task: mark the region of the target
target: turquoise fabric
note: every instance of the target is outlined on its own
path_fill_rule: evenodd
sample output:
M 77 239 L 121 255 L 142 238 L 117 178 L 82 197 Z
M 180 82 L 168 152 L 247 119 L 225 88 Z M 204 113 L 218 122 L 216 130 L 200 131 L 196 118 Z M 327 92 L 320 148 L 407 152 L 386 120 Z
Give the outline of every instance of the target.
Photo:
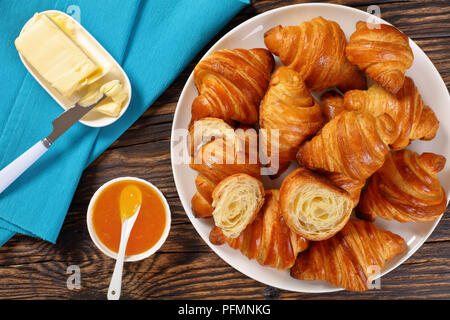
M 0 195 L 0 246 L 17 232 L 43 239 L 55 243 L 83 169 L 90 163 L 127 129 L 155 101 L 199 51 L 230 19 L 249 2 L 245 0 L 73 0 L 68 1 L 54 0 L 0 0 L 0 89 L 1 94 L 0 125 L 0 168 L 4 167 L 36 142 L 49 134 L 51 130 L 51 121 L 63 111 L 26 70 L 19 58 L 14 46 L 14 41 L 26 21 L 36 12 L 53 9 L 71 13 L 71 8 L 75 8 L 75 14 L 80 13 L 81 23 L 114 57 L 123 67 L 129 76 L 133 89 L 131 104 L 123 117 L 111 126 L 100 129 L 92 128 L 77 124 L 52 145 L 48 152 L 12 185 Z

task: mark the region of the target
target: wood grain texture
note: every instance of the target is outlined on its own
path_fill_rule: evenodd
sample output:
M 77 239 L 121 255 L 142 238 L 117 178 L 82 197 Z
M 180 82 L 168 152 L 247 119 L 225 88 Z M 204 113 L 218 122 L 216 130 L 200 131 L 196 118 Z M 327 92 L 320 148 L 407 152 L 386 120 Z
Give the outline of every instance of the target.
M 89 238 L 85 217 L 89 199 L 100 185 L 113 178 L 128 175 L 147 179 L 159 187 L 168 199 L 172 212 L 172 226 L 168 240 L 157 254 L 143 261 L 125 264 L 122 294 L 123 299 L 346 299 L 392 299 L 419 298 L 450 299 L 450 208 L 427 241 L 408 261 L 381 279 L 381 290 L 373 290 L 363 293 L 340 292 L 325 294 L 299 294 L 268 287 L 249 278 L 232 268 L 212 252 L 199 236 L 189 221 L 178 198 L 173 179 L 170 160 L 170 133 L 175 107 L 181 91 L 189 75 L 200 58 L 212 44 L 227 32 L 244 21 L 262 12 L 289 4 L 302 3 L 307 1 L 287 1 L 266 0 L 255 1 L 241 12 L 208 44 L 146 113 L 85 171 L 80 182 L 56 245 L 17 234 L 0 249 L 0 299 L 105 299 L 107 290 L 115 262 L 98 251 Z M 368 5 L 377 4 L 381 9 L 382 17 L 398 27 L 415 41 L 429 56 L 442 76 L 448 88 L 450 87 L 450 4 L 448 0 L 403 1 L 382 1 L 350 0 L 333 2 L 351 6 L 365 11 Z M 81 272 L 81 290 L 67 290 L 66 282 L 69 275 L 66 271 L 69 265 L 79 265 Z

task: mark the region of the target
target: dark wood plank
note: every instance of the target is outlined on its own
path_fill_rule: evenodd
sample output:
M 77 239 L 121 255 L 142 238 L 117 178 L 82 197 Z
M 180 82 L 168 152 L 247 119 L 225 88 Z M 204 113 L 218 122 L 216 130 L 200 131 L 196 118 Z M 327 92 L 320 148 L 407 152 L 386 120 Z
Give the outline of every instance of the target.
M 18 234 L 0 249 L 0 299 L 105 299 L 107 289 L 115 262 L 95 248 L 88 235 L 85 216 L 90 197 L 100 185 L 112 178 L 128 175 L 140 177 L 149 180 L 160 188 L 168 199 L 172 212 L 172 225 L 169 238 L 160 251 L 150 258 L 139 262 L 126 264 L 122 297 L 130 299 L 285 299 L 341 299 L 358 298 L 363 299 L 450 298 L 450 209 L 445 215 L 429 239 L 413 256 L 397 269 L 382 278 L 381 289 L 362 293 L 340 292 L 325 294 L 306 294 L 289 292 L 269 287 L 250 279 L 229 266 L 211 251 L 196 232 L 186 215 L 178 198 L 173 179 L 170 160 L 170 133 L 175 107 L 184 84 L 200 58 L 211 45 L 227 32 L 244 21 L 258 14 L 277 7 L 306 1 L 257 0 L 240 13 L 205 47 L 147 112 L 84 172 L 56 245 Z M 448 0 L 402 1 L 384 1 L 351 0 L 333 2 L 349 5 L 365 11 L 368 5 L 380 5 L 382 17 L 397 26 L 414 40 L 426 52 L 441 74 L 448 88 L 450 87 L 450 6 Z M 78 265 L 81 270 L 81 290 L 69 290 L 65 284 L 69 275 L 65 272 L 70 265 Z
M 125 264 L 122 294 L 123 299 L 232 299 L 276 299 L 280 298 L 293 299 L 320 299 L 339 298 L 381 299 L 396 298 L 401 299 L 430 298 L 448 298 L 448 285 L 450 281 L 450 268 L 447 258 L 450 254 L 448 242 L 426 243 L 412 258 L 381 280 L 381 289 L 360 293 L 342 291 L 325 294 L 309 294 L 289 292 L 268 287 L 245 276 L 230 267 L 210 251 L 178 252 L 165 252 L 164 249 L 145 261 Z M 0 296 L 21 299 L 35 298 L 42 299 L 104 299 L 115 262 L 103 257 L 93 250 L 78 250 L 78 254 L 68 257 L 53 257 L 47 260 L 33 262 L 29 261 L 0 267 L 0 273 L 8 280 L 7 284 L 2 281 L 0 287 Z M 68 265 L 77 264 L 81 270 L 81 290 L 68 290 L 66 283 L 68 276 L 66 272 Z

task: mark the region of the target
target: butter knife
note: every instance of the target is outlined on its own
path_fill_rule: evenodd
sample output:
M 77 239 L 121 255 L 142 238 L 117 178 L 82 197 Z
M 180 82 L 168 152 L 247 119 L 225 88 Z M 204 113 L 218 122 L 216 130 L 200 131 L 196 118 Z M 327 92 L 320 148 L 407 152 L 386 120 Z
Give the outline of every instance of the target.
M 98 101 L 91 105 L 87 106 L 83 106 L 77 103 L 71 108 L 67 110 L 57 117 L 52 123 L 53 129 L 51 134 L 47 137 L 41 140 L 0 171 L 0 194 L 18 178 L 23 173 L 46 152 L 51 145 L 64 133 L 90 111 L 106 97 L 105 93 Z

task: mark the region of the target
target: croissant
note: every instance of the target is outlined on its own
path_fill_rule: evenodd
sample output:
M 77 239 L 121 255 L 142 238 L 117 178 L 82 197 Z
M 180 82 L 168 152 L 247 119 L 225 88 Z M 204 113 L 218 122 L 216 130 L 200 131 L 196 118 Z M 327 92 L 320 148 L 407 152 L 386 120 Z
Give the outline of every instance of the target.
M 418 222 L 435 220 L 445 211 L 447 204 L 446 194 L 437 177 L 437 173 L 443 169 L 446 161 L 445 157 L 432 153 L 424 153 L 420 155 L 410 150 L 402 150 L 400 151 L 392 152 L 387 156 L 385 164 L 372 176 L 367 188 L 363 193 L 357 211 L 359 216 L 372 221 L 379 217 L 388 220 L 396 220 L 402 222 L 414 221 Z
M 353 179 L 344 174 L 340 173 L 330 173 L 322 172 L 323 175 L 330 180 L 333 184 L 346 191 L 352 197 L 354 205 L 355 208 L 359 201 L 361 191 L 365 184 L 365 179 Z M 332 120 L 339 114 L 346 111 L 344 103 L 344 97 L 339 93 L 335 91 L 326 91 L 321 97 L 321 104 L 322 110 L 324 114 L 328 121 Z
M 199 172 L 196 181 L 197 191 L 194 195 L 191 201 L 192 209 L 196 217 L 211 218 L 213 209 L 211 196 L 212 190 L 222 180 L 231 175 L 238 173 L 245 173 L 258 178 L 260 177 L 260 164 L 257 152 L 257 147 L 250 148 L 251 133 L 244 136 L 234 133 L 228 133 L 229 137 L 217 135 L 215 139 L 200 147 L 200 151 L 195 154 L 191 160 L 190 167 Z
M 205 218 L 212 217 L 213 208 L 212 205 L 212 193 L 216 185 L 204 176 L 199 173 L 196 178 L 195 183 L 197 191 L 194 195 L 191 201 L 192 209 L 195 216 L 199 218 Z
M 366 89 L 366 78 L 355 65 L 351 64 L 345 56 L 346 38 L 344 33 L 340 27 L 336 22 L 327 20 L 321 17 L 317 17 L 309 21 L 304 22 L 297 26 L 278 26 L 267 31 L 264 36 L 264 41 L 267 48 L 273 53 L 278 56 L 283 64 L 297 71 L 305 81 L 306 85 L 312 90 L 322 90 L 336 86 L 343 91 L 354 89 Z
M 394 120 L 399 131 L 398 138 L 391 144 L 391 148 L 395 150 L 402 149 L 408 145 L 411 140 L 419 139 L 430 140 L 434 138 L 439 127 L 439 122 L 433 111 L 427 106 L 425 106 L 419 93 L 411 78 L 405 77 L 404 85 L 396 95 L 391 94 L 378 85 L 371 86 L 367 91 L 353 90 L 346 93 L 344 97 L 344 105 L 347 110 L 356 110 L 362 112 L 367 112 L 375 116 L 385 113 L 389 114 Z
M 353 208 L 353 200 L 345 191 L 339 188 L 323 177 L 304 168 L 299 168 L 289 174 L 283 182 L 280 191 L 280 204 L 281 212 L 289 228 L 299 235 L 311 240 L 318 241 L 330 238 L 340 230 L 342 229 L 349 219 Z
M 343 96 L 339 93 L 335 91 L 329 91 L 324 93 L 321 97 L 321 104 L 323 113 L 327 119 L 328 121 L 334 118 L 340 113 L 346 110 L 345 106 L 344 105 L 344 100 Z
M 385 114 L 375 117 L 365 113 L 360 113 L 353 111 L 347 111 L 338 115 L 324 126 L 319 134 L 312 139 L 301 146 L 297 154 L 297 159 L 300 165 L 316 170 L 343 174 L 354 180 L 361 181 L 365 180 L 382 166 L 386 155 L 389 151 L 388 145 L 394 141 L 398 133 L 393 120 L 389 115 Z
M 220 245 L 226 242 L 233 248 L 239 250 L 250 259 L 255 259 L 259 264 L 272 267 L 281 270 L 285 270 L 291 268 L 294 264 L 298 253 L 304 251 L 308 246 L 308 240 L 292 232 L 287 226 L 279 210 L 279 190 L 265 190 L 265 203 L 252 224 L 248 225 L 245 230 L 241 232 L 237 238 L 233 238 L 225 237 L 221 229 L 215 226 L 211 231 L 209 239 L 213 244 Z
M 345 51 L 349 61 L 355 64 L 376 82 L 388 91 L 394 94 L 398 92 L 403 85 L 406 70 L 411 67 L 414 59 L 412 50 L 409 45 L 409 40 L 407 36 L 394 27 L 386 24 L 380 24 L 378 28 L 370 28 L 366 22 L 360 21 L 356 23 L 356 30 L 351 36 Z
M 260 164 L 257 156 L 258 148 L 251 148 L 250 152 L 246 149 L 237 150 L 236 144 L 229 144 L 221 138 L 209 142 L 202 147 L 198 153 L 191 160 L 190 167 L 204 176 L 213 183 L 217 184 L 226 177 L 236 173 L 245 173 L 258 178 L 260 177 Z
M 329 173 L 323 172 L 322 174 L 327 178 L 334 184 L 340 188 L 346 191 L 352 197 L 354 205 L 355 208 L 359 201 L 361 191 L 365 184 L 365 179 L 353 179 L 344 174 L 340 173 Z M 346 111 L 344 104 L 344 97 L 339 93 L 335 91 L 329 91 L 324 93 L 321 97 L 321 102 L 322 110 L 329 122 L 339 114 Z
M 258 179 L 243 173 L 239 173 L 228 177 L 223 180 L 214 188 L 212 196 L 214 210 L 212 214 L 216 226 L 221 228 L 225 236 L 232 238 L 236 238 L 248 225 L 252 223 L 264 202 L 264 188 L 262 184 Z
M 262 101 L 260 108 L 260 128 L 266 130 L 261 130 L 262 151 L 270 158 L 275 155 L 271 153 L 272 148 L 277 151 L 279 166 L 281 168 L 287 167 L 290 161 L 294 160 L 298 148 L 303 141 L 317 132 L 323 125 L 324 119 L 319 105 L 311 95 L 309 91 L 306 87 L 299 73 L 287 67 L 281 67 L 276 70 L 271 79 L 269 88 Z M 271 140 L 271 130 L 278 130 L 278 145 L 272 147 Z
M 329 180 L 336 186 L 346 191 L 353 200 L 353 209 L 357 205 L 360 199 L 361 190 L 362 190 L 366 183 L 366 180 L 356 179 L 351 178 L 344 174 L 340 173 L 335 173 L 323 173 L 324 176 Z
M 313 242 L 308 250 L 298 256 L 294 265 L 291 269 L 291 276 L 301 280 L 325 280 L 335 286 L 341 287 L 350 291 L 364 291 L 369 289 L 374 276 L 379 272 L 386 262 L 404 251 L 406 247 L 405 241 L 399 236 L 388 231 L 378 229 L 375 225 L 369 222 L 360 221 L 351 219 L 342 230 L 333 237 L 327 240 L 318 242 Z
M 247 124 L 255 124 L 258 120 L 258 109 L 260 102 L 263 97 L 268 85 L 274 62 L 273 56 L 265 49 L 258 48 L 249 50 L 241 49 L 236 49 L 230 50 L 226 49 L 217 51 L 212 54 L 198 63 L 194 70 L 194 80 L 200 95 L 194 99 L 191 112 L 193 121 L 206 117 L 215 117 L 223 119 L 227 121 L 234 120 Z
M 242 147 L 241 142 L 235 132 L 234 128 L 227 123 L 222 119 L 210 117 L 206 117 L 191 124 L 189 131 L 190 137 L 191 156 L 195 156 L 196 152 L 198 152 L 200 147 L 211 140 L 211 139 L 220 138 L 231 143 L 238 143 L 237 148 L 238 152 L 241 147 Z

